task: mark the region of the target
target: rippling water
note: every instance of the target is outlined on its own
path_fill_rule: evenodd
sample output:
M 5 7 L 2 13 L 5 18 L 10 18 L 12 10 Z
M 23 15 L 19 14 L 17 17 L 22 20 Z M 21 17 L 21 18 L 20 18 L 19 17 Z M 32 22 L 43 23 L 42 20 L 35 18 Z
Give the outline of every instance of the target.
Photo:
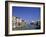
M 21 27 L 17 27 L 13 30 L 27 30 L 36 29 L 37 26 L 35 25 L 27 24 Z

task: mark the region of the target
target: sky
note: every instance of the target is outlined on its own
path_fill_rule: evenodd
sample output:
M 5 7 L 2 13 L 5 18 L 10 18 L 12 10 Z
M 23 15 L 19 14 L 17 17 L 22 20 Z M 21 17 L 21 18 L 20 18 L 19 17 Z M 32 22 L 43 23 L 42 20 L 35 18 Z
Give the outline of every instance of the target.
M 12 16 L 16 16 L 21 18 L 29 22 L 34 21 L 40 20 L 40 8 L 38 7 L 25 7 L 13 6 L 12 9 Z

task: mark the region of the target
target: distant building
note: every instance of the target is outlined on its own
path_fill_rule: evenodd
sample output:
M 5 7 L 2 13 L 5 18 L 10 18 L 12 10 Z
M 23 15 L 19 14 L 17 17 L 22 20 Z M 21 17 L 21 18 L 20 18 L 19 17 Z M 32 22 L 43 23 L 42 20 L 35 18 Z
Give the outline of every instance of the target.
M 12 25 L 13 29 L 15 29 L 17 25 L 16 24 L 17 19 L 16 21 L 17 18 L 15 16 L 12 16 Z
M 12 19 L 12 24 L 13 28 L 20 27 L 24 24 L 22 23 L 27 23 L 19 17 L 17 17 L 13 16 Z

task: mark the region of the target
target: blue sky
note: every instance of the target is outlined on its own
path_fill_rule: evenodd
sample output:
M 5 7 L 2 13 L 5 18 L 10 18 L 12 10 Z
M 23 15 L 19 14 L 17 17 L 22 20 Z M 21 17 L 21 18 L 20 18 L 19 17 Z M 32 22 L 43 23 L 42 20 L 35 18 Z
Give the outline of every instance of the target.
M 29 22 L 34 21 L 40 20 L 40 8 L 38 7 L 25 7 L 13 6 L 12 9 L 12 15 L 15 16 L 19 17 Z

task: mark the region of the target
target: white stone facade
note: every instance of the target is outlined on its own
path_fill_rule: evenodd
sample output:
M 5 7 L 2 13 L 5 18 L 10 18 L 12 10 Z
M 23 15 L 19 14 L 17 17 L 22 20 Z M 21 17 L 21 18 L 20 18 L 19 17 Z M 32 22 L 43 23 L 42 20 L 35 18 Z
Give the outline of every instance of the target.
M 21 19 L 21 18 L 13 16 L 12 19 L 12 23 L 13 27 L 21 27 L 23 24 L 24 22 L 25 24 L 24 20 Z

